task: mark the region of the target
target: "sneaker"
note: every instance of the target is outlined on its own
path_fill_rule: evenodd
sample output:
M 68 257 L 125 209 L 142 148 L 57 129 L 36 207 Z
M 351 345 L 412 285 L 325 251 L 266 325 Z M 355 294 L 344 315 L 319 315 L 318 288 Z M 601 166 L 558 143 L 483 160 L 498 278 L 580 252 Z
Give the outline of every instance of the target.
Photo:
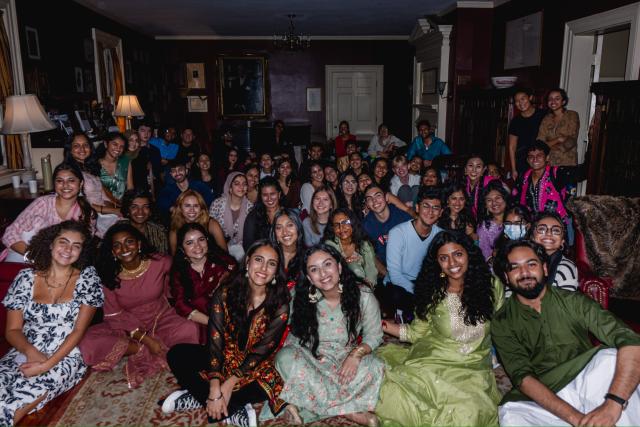
M 252 405 L 248 403 L 244 407 L 230 415 L 225 421 L 227 425 L 230 425 L 242 427 L 257 427 L 257 418 L 256 413 Z
M 169 395 L 164 401 L 162 405 L 162 411 L 165 413 L 170 413 L 176 411 L 186 411 L 199 408 L 203 406 L 186 390 L 177 390 Z

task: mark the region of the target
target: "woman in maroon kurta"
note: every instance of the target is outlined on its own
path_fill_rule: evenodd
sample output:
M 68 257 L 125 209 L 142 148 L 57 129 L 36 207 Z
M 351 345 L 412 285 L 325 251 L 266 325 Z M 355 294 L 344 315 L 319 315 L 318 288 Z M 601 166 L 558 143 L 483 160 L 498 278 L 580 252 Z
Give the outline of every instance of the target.
M 199 223 L 187 223 L 180 228 L 177 233 L 177 249 L 173 262 L 171 280 L 171 292 L 175 302 L 175 308 L 178 314 L 199 325 L 200 331 L 200 344 L 206 343 L 207 326 L 209 321 L 208 308 L 212 296 L 214 292 L 236 267 L 236 261 L 227 255 L 214 253 L 216 245 L 211 243 L 209 235 L 205 229 Z
M 151 248 L 146 239 L 137 229 L 127 223 L 120 223 L 111 227 L 105 235 L 100 247 L 96 267 L 102 281 L 105 298 L 103 323 L 91 327 L 79 345 L 84 361 L 97 370 L 111 370 L 123 357 L 128 356 L 124 369 L 131 389 L 139 386 L 144 379 L 168 367 L 165 354 L 169 348 L 178 343 L 197 343 L 199 334 L 197 325 L 178 315 L 168 302 L 168 279 L 171 266 L 171 258 L 151 254 Z

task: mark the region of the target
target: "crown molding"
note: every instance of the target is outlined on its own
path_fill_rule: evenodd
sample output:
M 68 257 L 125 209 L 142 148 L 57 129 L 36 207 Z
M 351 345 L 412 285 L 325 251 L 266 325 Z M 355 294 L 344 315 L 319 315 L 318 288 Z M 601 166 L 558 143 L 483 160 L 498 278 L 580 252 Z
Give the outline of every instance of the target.
M 273 40 L 273 36 L 232 36 L 210 35 L 155 35 L 154 40 L 181 41 L 212 40 L 231 41 L 256 40 Z M 409 35 L 371 35 L 349 36 L 311 36 L 311 41 L 360 41 L 375 40 L 398 41 L 408 41 L 410 37 Z
M 452 12 L 457 9 L 472 9 L 470 8 L 479 9 L 492 9 L 500 6 L 512 0 L 496 0 L 490 1 L 468 0 L 462 0 L 454 2 L 450 5 L 436 14 L 439 16 L 443 16 L 448 14 Z

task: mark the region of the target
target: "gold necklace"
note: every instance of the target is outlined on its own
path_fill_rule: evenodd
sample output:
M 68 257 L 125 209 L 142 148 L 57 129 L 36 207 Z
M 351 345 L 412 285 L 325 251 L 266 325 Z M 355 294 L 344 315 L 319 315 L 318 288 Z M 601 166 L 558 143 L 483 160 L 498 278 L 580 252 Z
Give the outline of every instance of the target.
M 48 278 L 48 274 L 44 276 L 45 280 L 45 283 L 47 287 L 47 290 L 50 296 L 53 301 L 53 304 L 57 304 L 60 299 L 64 294 L 66 289 L 73 274 L 73 268 L 72 268 L 66 281 L 64 285 L 60 284 L 57 286 L 53 286 L 49 283 Z M 53 289 L 58 289 L 62 287 L 63 288 L 62 292 L 60 294 L 56 299 L 53 294 Z
M 140 264 L 135 269 L 131 270 L 128 269 L 121 265 L 122 269 L 123 272 L 131 276 L 136 276 L 140 274 L 144 269 L 146 266 L 146 260 L 141 260 Z

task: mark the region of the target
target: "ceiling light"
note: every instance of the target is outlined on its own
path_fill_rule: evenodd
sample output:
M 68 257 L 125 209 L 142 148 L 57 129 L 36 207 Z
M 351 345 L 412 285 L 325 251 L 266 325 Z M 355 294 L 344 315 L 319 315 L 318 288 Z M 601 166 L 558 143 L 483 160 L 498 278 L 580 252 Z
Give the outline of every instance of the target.
M 295 14 L 288 14 L 289 22 L 289 27 L 287 32 L 282 35 L 273 35 L 273 44 L 275 48 L 292 51 L 305 49 L 310 47 L 310 36 L 301 34 L 297 35 L 295 32 L 295 28 L 293 20 L 296 16 Z

